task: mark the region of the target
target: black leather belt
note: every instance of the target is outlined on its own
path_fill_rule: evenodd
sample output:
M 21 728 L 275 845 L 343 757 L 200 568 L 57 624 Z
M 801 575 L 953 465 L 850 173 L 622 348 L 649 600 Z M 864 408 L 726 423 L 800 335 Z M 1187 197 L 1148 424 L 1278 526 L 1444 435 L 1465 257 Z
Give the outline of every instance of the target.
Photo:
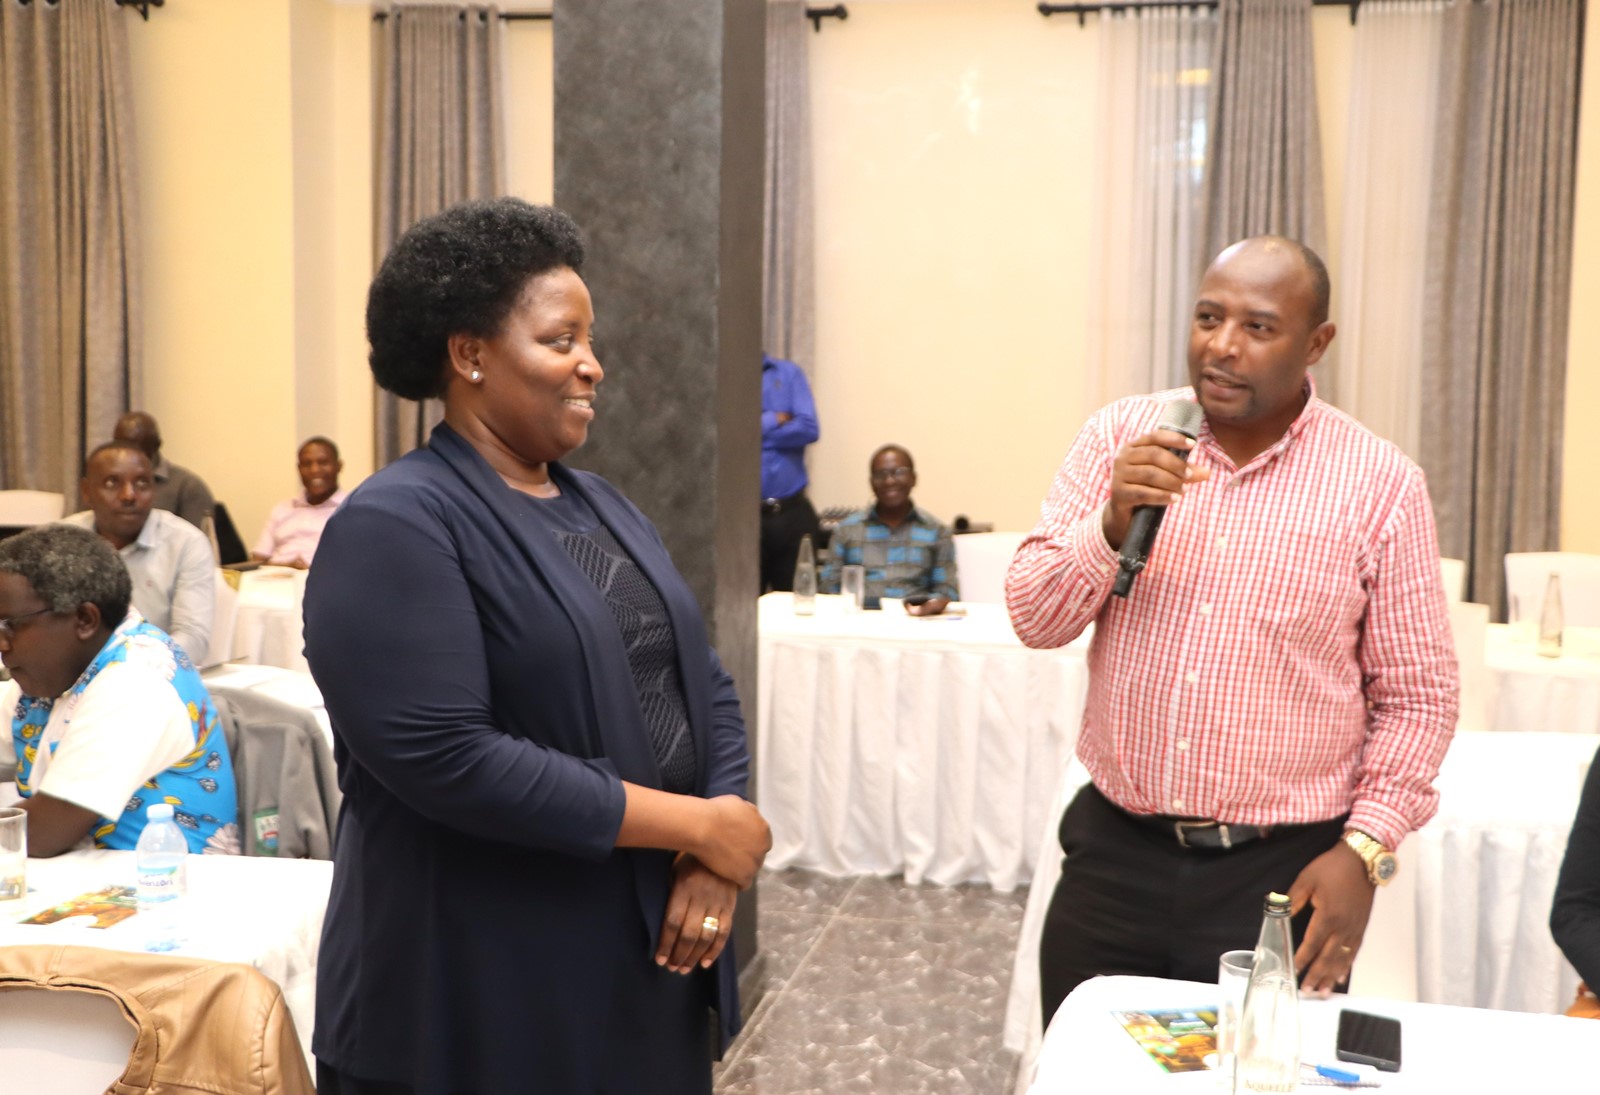
M 1226 850 L 1266 837 L 1274 827 L 1219 822 L 1214 820 L 1187 819 L 1166 815 L 1140 815 L 1124 812 L 1131 820 L 1168 838 L 1187 849 Z
M 761 510 L 762 514 L 774 515 L 779 514 L 801 501 L 805 498 L 805 492 L 803 491 L 784 498 L 764 498 L 761 503 Z

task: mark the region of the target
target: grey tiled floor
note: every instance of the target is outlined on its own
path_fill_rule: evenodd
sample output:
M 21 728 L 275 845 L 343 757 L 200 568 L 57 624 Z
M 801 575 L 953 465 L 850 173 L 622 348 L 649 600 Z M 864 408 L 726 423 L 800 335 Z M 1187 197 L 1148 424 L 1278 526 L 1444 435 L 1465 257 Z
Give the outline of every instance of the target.
M 764 872 L 760 881 L 759 936 L 767 957 L 766 990 L 715 1076 L 716 1095 L 799 1095 L 861 1092 L 876 1095 L 1003 1095 L 1010 1091 L 1017 1060 L 1001 1044 L 1006 993 L 1027 890 L 1002 895 L 982 886 L 907 886 L 900 878 L 832 878 L 809 871 Z

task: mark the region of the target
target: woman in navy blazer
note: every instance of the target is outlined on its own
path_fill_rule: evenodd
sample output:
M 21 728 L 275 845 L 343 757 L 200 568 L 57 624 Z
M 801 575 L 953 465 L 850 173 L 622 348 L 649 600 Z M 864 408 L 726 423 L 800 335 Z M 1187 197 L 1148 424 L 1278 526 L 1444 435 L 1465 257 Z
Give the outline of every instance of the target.
M 304 599 L 307 655 L 332 721 L 343 803 L 318 971 L 315 1052 L 322 1095 L 710 1092 L 709 1008 L 718 1014 L 723 1045 L 740 1026 L 730 931 L 737 892 L 750 884 L 771 842 L 765 821 L 745 797 L 750 760 L 734 684 L 709 646 L 698 606 L 646 517 L 606 481 L 557 463 L 585 440 L 602 371 L 591 346 L 592 314 L 578 229 L 558 210 L 501 199 L 456 207 L 411 228 L 384 261 L 368 294 L 367 325 L 376 382 L 404 398 L 442 397 L 445 415 L 428 443 L 367 479 L 326 526 Z

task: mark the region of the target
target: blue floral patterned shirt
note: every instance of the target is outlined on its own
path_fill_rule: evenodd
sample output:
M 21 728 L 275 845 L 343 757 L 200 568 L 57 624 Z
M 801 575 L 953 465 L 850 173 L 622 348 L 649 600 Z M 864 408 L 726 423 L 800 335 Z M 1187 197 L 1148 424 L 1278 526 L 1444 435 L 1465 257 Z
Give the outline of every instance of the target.
M 16 759 L 15 778 L 18 792 L 26 798 L 34 793 L 36 772 L 42 747 L 53 761 L 60 745 L 75 733 L 116 734 L 138 733 L 138 712 L 129 712 L 110 726 L 105 718 L 78 727 L 72 722 L 101 680 L 101 689 L 138 672 L 147 686 L 150 673 L 171 687 L 187 715 L 194 748 L 178 761 L 138 784 L 117 816 L 101 816 L 92 829 L 95 846 L 110 849 L 133 849 L 146 822 L 145 807 L 156 802 L 170 803 L 192 852 L 238 852 L 237 801 L 233 768 L 217 711 L 190 658 L 167 634 L 144 620 L 137 610 L 132 610 L 68 691 L 52 700 L 20 694 L 12 718 L 12 738 Z M 122 667 L 102 680 L 101 673 L 113 665 Z

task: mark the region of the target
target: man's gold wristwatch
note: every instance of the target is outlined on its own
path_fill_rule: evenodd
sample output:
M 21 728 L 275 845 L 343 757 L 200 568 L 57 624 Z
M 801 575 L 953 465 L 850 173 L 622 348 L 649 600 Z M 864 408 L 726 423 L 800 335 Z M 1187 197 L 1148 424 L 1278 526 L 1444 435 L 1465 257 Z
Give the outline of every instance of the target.
M 1372 837 L 1358 830 L 1352 829 L 1344 831 L 1343 840 L 1365 863 L 1369 881 L 1376 886 L 1388 885 L 1398 870 L 1398 862 L 1394 853 Z

